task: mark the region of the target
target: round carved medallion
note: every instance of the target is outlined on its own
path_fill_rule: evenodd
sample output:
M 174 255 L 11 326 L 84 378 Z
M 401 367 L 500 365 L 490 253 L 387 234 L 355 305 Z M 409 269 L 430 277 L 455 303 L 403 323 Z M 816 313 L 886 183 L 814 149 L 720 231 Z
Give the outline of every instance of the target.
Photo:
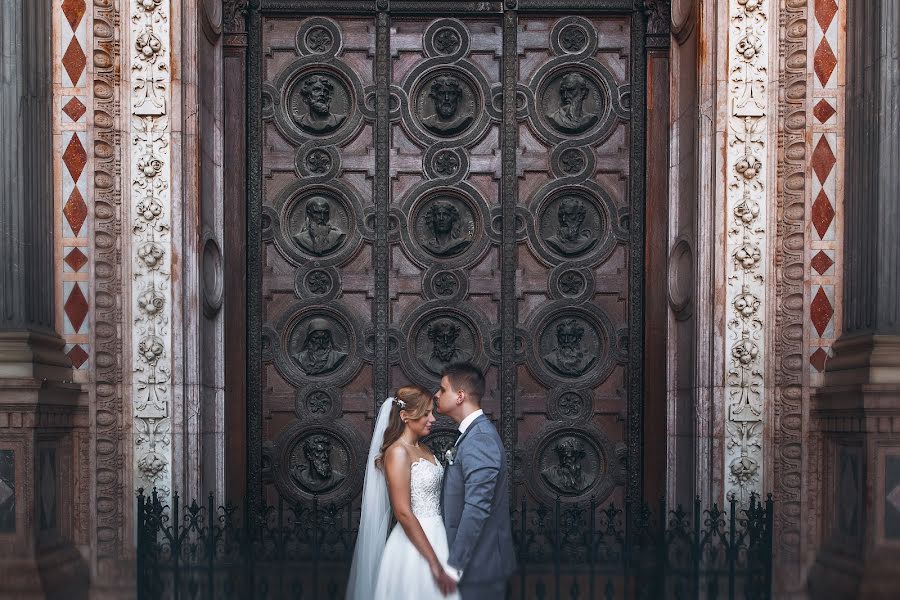
M 350 451 L 336 435 L 322 432 L 309 434 L 298 439 L 290 454 L 289 472 L 294 483 L 302 490 L 310 494 L 321 494 L 333 490 L 345 480 L 348 472 Z
M 544 442 L 537 457 L 537 467 L 542 483 L 555 493 L 568 496 L 579 496 L 595 485 L 599 478 L 603 477 L 607 470 L 606 460 L 599 445 L 581 432 L 568 431 L 555 435 Z
M 306 47 L 311 51 L 315 53 L 324 53 L 331 49 L 334 42 L 332 34 L 325 26 L 312 26 L 307 32 L 305 38 Z
M 445 367 L 452 363 L 468 361 L 472 359 L 475 353 L 475 343 L 477 336 L 468 323 L 453 315 L 436 317 L 424 322 L 414 334 L 413 340 L 416 359 L 423 368 L 434 376 L 439 376 Z
M 456 256 L 466 251 L 475 239 L 475 214 L 472 206 L 461 197 L 445 194 L 436 194 L 419 204 L 413 217 L 414 229 L 414 238 L 420 247 L 434 257 L 445 258 Z
M 570 69 L 561 71 L 549 77 L 542 87 L 539 95 L 540 101 L 539 112 L 549 127 L 561 134 L 570 135 L 584 134 L 598 125 L 606 111 L 608 102 L 594 76 L 581 70 Z
M 291 240 L 303 253 L 318 257 L 325 256 L 335 253 L 345 244 L 351 227 L 350 210 L 338 197 L 324 192 L 317 192 L 306 196 L 294 203 L 290 210 L 287 221 Z
M 422 78 L 412 96 L 414 100 L 414 114 L 421 127 L 433 135 L 446 138 L 460 136 L 475 122 L 477 107 L 480 103 L 480 97 L 469 77 L 458 71 L 449 69 L 439 69 Z
M 539 218 L 539 234 L 545 245 L 555 254 L 564 258 L 573 259 L 581 257 L 593 250 L 607 233 L 608 227 L 604 215 L 593 200 L 584 193 L 569 192 L 557 196 L 545 204 Z
M 351 89 L 350 85 L 333 72 L 315 68 L 302 72 L 293 82 L 288 94 L 290 116 L 294 123 L 307 135 L 318 136 L 325 136 L 334 132 L 347 120 L 353 105 Z M 314 28 L 310 33 L 318 31 Z
M 587 46 L 588 40 L 588 33 L 582 25 L 578 24 L 571 24 L 563 27 L 559 37 L 560 45 L 567 53 L 577 53 L 581 51 Z
M 335 372 L 346 362 L 351 350 L 349 343 L 350 336 L 344 325 L 328 315 L 312 314 L 301 320 L 294 326 L 289 338 L 289 357 L 307 377 L 325 377 Z
M 600 336 L 592 324 L 585 319 L 575 315 L 565 315 L 549 321 L 540 335 L 540 354 L 544 367 L 559 377 L 568 378 L 579 378 L 595 365 L 604 349 Z

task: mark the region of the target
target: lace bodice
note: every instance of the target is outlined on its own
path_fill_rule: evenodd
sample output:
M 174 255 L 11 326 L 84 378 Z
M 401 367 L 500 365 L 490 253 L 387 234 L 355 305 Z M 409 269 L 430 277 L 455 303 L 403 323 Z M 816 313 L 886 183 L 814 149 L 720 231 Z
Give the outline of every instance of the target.
M 421 458 L 411 464 L 411 507 L 414 515 L 419 519 L 440 515 L 440 496 L 444 469 L 440 463 L 435 464 L 424 458 Z

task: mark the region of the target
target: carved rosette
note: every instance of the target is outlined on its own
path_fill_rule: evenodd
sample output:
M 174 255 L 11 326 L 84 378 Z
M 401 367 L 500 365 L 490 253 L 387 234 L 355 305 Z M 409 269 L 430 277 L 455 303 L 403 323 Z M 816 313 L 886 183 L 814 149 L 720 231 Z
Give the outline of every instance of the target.
M 171 103 L 170 44 L 170 1 L 138 2 L 131 5 L 129 46 L 131 79 L 130 88 L 130 166 L 129 175 L 131 195 L 132 271 L 131 289 L 133 324 L 131 331 L 132 364 L 131 387 L 135 436 L 133 452 L 135 487 L 157 488 L 163 497 L 170 495 L 172 483 L 171 445 L 172 361 L 171 323 L 172 313 L 171 268 L 172 245 L 171 230 L 171 131 L 168 111 Z
M 732 0 L 730 4 L 728 114 L 726 146 L 727 174 L 726 199 L 727 238 L 726 261 L 727 291 L 727 326 L 725 359 L 727 413 L 725 455 L 726 495 L 734 494 L 741 502 L 747 502 L 752 492 L 761 493 L 763 481 L 763 428 L 765 344 L 763 323 L 765 291 L 767 237 L 765 228 L 767 199 L 766 172 L 768 145 L 767 131 L 768 105 L 768 53 L 770 32 L 766 2 L 751 2 Z

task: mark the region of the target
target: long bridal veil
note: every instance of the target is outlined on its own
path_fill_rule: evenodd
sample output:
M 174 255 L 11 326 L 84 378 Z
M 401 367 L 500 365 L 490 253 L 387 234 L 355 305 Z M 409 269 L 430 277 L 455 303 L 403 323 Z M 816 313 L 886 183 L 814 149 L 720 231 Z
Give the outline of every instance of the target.
M 390 397 L 383 403 L 377 417 L 367 460 L 361 508 L 359 530 L 347 587 L 346 600 L 366 600 L 370 599 L 376 584 L 376 579 L 386 542 L 391 510 L 386 482 L 383 472 L 375 466 L 375 460 L 378 456 L 393 405 L 394 398 Z

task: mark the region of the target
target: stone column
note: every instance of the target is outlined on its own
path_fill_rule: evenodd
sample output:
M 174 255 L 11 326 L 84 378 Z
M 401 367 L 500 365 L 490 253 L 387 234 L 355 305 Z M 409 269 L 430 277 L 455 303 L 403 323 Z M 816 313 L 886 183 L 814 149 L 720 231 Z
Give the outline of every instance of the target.
M 81 597 L 88 579 L 80 555 L 70 541 L 73 535 L 73 428 L 87 428 L 87 408 L 79 405 L 79 387 L 73 384 L 71 364 L 63 352 L 64 343 L 54 328 L 54 240 L 51 108 L 51 2 L 28 0 L 3 0 L 0 4 L 0 148 L 0 190 L 0 336 L 0 596 L 20 598 Z
M 848 4 L 847 29 L 845 238 L 844 305 L 844 331 L 834 346 L 834 356 L 825 363 L 825 385 L 813 395 L 813 414 L 822 437 L 822 512 L 820 552 L 808 583 L 814 598 L 900 598 L 900 577 L 895 573 L 900 556 L 900 191 L 900 4 L 894 0 L 874 0 Z

